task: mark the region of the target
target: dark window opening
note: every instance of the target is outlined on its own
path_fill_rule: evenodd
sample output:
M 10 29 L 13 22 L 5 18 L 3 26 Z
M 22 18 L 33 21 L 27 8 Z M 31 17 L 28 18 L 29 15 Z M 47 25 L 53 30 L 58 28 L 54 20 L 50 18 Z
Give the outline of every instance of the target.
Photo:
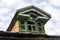
M 35 26 L 28 25 L 28 30 L 31 31 L 36 31 Z
M 34 24 L 34 22 L 30 21 L 28 21 L 28 24 Z
M 42 31 L 42 27 L 41 22 L 36 23 L 38 24 L 38 27 L 39 31 Z
M 21 21 L 21 29 L 24 30 L 25 30 L 25 22 L 23 21 Z
M 25 25 L 21 25 L 21 29 L 24 30 L 25 30 Z
M 29 31 L 32 31 L 31 26 L 29 24 L 28 27 Z
M 35 19 L 37 18 L 37 16 L 33 14 L 31 14 L 29 15 Z
M 42 31 L 42 27 L 40 25 L 39 27 L 39 31 Z
M 42 23 L 38 22 L 38 26 L 41 26 L 41 24 Z
M 26 22 L 22 21 L 21 20 L 21 24 L 24 24 Z

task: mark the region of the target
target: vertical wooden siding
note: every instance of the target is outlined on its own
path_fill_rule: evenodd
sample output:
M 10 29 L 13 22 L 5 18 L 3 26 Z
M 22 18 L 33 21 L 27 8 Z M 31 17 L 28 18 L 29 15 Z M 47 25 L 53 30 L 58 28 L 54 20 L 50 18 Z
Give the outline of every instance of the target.
M 14 25 L 11 31 L 12 32 L 19 32 L 19 29 L 18 20 L 17 20 Z

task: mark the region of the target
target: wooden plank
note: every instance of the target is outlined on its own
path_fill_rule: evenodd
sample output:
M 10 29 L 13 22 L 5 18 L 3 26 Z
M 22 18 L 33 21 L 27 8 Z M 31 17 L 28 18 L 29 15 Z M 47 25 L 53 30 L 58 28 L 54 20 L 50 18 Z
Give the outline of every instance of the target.
M 18 20 L 17 20 L 14 25 L 11 31 L 12 32 L 19 32 L 19 29 Z

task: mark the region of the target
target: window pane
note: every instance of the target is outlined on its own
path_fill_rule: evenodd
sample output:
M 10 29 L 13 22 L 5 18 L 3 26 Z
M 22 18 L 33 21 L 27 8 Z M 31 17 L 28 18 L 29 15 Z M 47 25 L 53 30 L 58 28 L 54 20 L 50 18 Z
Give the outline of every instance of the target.
M 36 31 L 35 27 L 35 23 L 32 21 L 28 21 L 28 30 L 32 31 Z
M 41 26 L 41 24 L 42 23 L 38 22 L 38 26 Z
M 31 25 L 28 25 L 28 30 L 31 31 L 32 29 L 31 30 Z
M 24 30 L 25 30 L 25 25 L 21 25 L 21 29 Z
M 39 27 L 39 31 L 42 31 L 42 27 L 40 25 Z
M 35 26 L 32 26 L 32 30 L 35 31 L 36 31 Z
M 24 30 L 25 30 L 25 22 L 23 21 L 21 21 L 21 29 Z
M 24 21 L 21 21 L 21 24 L 24 24 Z

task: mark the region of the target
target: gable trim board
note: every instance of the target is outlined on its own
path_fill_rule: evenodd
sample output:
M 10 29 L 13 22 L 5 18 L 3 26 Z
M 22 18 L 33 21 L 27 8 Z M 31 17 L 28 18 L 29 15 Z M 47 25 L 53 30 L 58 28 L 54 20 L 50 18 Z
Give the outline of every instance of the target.
M 41 15 L 45 16 L 43 18 L 46 17 L 47 20 L 49 18 L 50 19 L 51 18 L 51 15 L 43 11 L 44 11 L 32 5 L 24 8 L 25 8 L 19 9 L 16 11 L 16 14 L 14 16 L 8 28 L 7 31 L 11 31 L 11 29 L 12 29 L 16 21 L 17 21 L 18 18 L 18 15 L 22 15 L 24 13 L 28 11 L 31 11 L 32 10 L 32 11 L 35 11 L 41 14 Z M 29 15 L 23 15 L 23 16 L 28 16 L 29 17 Z M 38 18 L 41 18 L 41 17 L 38 17 L 36 20 L 37 20 Z M 46 17 L 46 16 L 48 16 Z M 47 18 L 47 17 L 49 17 Z M 41 12 L 41 13 L 40 12 Z
M 19 13 L 22 14 L 30 11 L 34 11 L 37 12 L 37 13 L 43 15 L 41 16 L 47 17 L 47 16 L 38 11 L 34 9 L 31 9 L 27 10 Z
M 24 13 L 31 11 L 34 11 L 43 16 L 43 17 L 38 16 L 36 19 L 39 18 L 49 19 L 46 15 L 34 9 L 30 9 L 19 13 L 18 15 L 26 16 L 30 16 L 31 15 L 23 14 Z
M 47 15 L 50 19 L 51 17 L 51 15 L 44 11 L 37 7 L 33 5 L 30 6 L 26 7 L 25 7 L 17 10 L 18 14 L 20 12 L 26 11 L 24 10 L 34 9 L 42 13 L 43 14 Z

